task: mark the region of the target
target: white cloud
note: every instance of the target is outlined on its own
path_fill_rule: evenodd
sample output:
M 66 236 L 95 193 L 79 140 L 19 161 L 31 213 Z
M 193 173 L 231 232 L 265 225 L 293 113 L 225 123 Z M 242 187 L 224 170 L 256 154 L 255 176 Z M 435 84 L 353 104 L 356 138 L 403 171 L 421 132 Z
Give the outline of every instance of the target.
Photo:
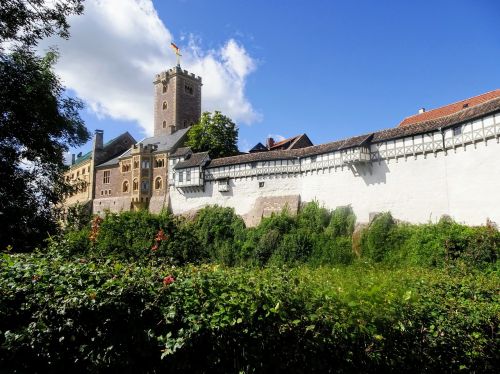
M 268 138 L 272 138 L 277 142 L 287 139 L 285 137 L 279 134 L 268 134 Z
M 69 40 L 50 39 L 43 44 L 42 49 L 56 44 L 61 56 L 55 70 L 61 77 L 65 86 L 75 91 L 97 115 L 110 117 L 116 119 L 136 121 L 150 135 L 153 130 L 153 92 L 152 81 L 155 74 L 176 65 L 175 57 L 169 46 L 173 38 L 171 33 L 162 22 L 150 0 L 86 0 L 84 15 L 73 17 L 71 21 L 71 35 Z M 252 106 L 245 94 L 245 86 L 248 75 L 255 70 L 256 63 L 241 44 L 230 38 L 220 49 L 203 50 L 196 38 L 191 36 L 183 40 L 188 44 L 181 44 L 182 67 L 203 78 L 203 93 L 202 102 L 203 110 L 220 110 L 232 118 L 235 122 L 249 124 L 260 120 L 260 116 Z

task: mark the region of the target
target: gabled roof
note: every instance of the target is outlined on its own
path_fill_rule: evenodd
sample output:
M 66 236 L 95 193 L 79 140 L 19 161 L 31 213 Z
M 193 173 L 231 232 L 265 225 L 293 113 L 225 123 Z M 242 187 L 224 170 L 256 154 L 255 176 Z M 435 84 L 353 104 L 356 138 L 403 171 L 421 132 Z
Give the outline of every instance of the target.
M 88 152 L 81 156 L 76 159 L 74 164 L 70 165 L 72 167 L 76 166 L 85 162 L 86 161 L 91 159 L 93 155 L 93 151 L 92 150 Z M 131 137 L 132 141 L 136 141 L 135 140 L 127 131 L 123 133 L 105 143 L 104 142 L 103 149 L 104 149 L 111 145 L 116 141 L 125 136 Z
M 398 126 L 407 126 L 431 120 L 434 120 L 439 118 L 457 113 L 465 109 L 473 107 L 484 103 L 490 100 L 500 97 L 500 88 L 492 91 L 444 106 L 405 118 Z
M 303 141 L 306 146 L 312 146 L 313 144 L 310 140 L 306 134 L 301 134 L 296 136 L 285 139 L 272 145 L 269 150 L 285 150 L 292 149 L 296 148 L 296 145 L 301 141 Z
M 202 165 L 205 161 L 210 159 L 209 156 L 208 152 L 201 152 L 199 153 L 195 153 L 190 156 L 190 157 L 183 161 L 178 162 L 175 166 L 174 169 L 180 169 L 198 166 Z
M 257 152 L 268 151 L 267 147 L 266 147 L 260 142 L 254 146 L 254 147 L 249 150 L 250 153 Z

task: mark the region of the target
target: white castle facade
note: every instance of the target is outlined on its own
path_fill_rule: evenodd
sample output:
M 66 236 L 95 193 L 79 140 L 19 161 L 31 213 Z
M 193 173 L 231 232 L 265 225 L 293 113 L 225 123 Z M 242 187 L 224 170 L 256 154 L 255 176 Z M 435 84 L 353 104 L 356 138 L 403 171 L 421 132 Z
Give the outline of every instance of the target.
M 375 213 L 390 211 L 395 218 L 414 223 L 434 222 L 445 214 L 460 222 L 473 225 L 483 224 L 489 219 L 500 224 L 500 90 L 494 91 L 407 118 L 399 126 L 351 138 L 313 146 L 305 135 L 292 139 L 287 147 L 265 146 L 261 144 L 249 153 L 231 157 L 211 159 L 208 153 L 194 153 L 183 145 L 187 128 L 185 123 L 170 122 L 166 108 L 175 108 L 178 118 L 199 117 L 201 103 L 201 81 L 196 99 L 192 101 L 191 76 L 186 72 L 175 76 L 176 92 L 172 89 L 168 74 L 160 75 L 166 79 L 155 81 L 155 135 L 149 143 L 137 144 L 129 151 L 112 160 L 96 166 L 96 191 L 93 202 L 94 213 L 134 209 L 141 203 L 153 211 L 168 209 L 175 214 L 191 214 L 209 204 L 233 208 L 250 225 L 256 225 L 262 217 L 286 208 L 294 213 L 302 203 L 315 200 L 329 209 L 351 205 L 359 222 L 368 222 Z M 98 193 L 107 177 L 109 194 Z M 145 172 L 139 165 L 146 165 L 152 170 Z M 182 102 L 187 102 L 189 107 L 182 109 Z M 142 151 L 135 156 L 134 149 L 148 150 Z M 115 173 L 117 182 L 109 180 Z M 160 147 L 168 142 L 169 147 Z M 144 162 L 146 156 L 151 162 Z M 166 162 L 158 162 L 160 157 Z

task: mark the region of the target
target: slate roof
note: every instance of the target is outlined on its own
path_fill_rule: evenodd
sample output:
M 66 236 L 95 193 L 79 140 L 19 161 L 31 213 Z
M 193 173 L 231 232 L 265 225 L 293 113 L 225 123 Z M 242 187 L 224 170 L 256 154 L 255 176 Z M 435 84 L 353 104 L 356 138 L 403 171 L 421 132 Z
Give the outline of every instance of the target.
M 249 150 L 250 153 L 255 152 L 259 152 L 268 151 L 267 147 L 265 146 L 260 142 L 253 147 Z
M 191 167 L 199 166 L 203 163 L 205 159 L 209 159 L 209 155 L 208 152 L 199 152 L 201 153 L 196 153 L 192 154 L 189 158 L 183 161 L 178 162 L 175 166 L 174 169 L 179 169 Z
M 474 106 L 482 104 L 490 100 L 500 97 L 500 88 L 474 97 L 463 100 L 441 107 L 408 117 L 403 120 L 398 126 L 405 126 L 412 125 L 418 123 L 436 119 L 456 113 L 466 108 L 470 108 Z
M 92 150 L 79 157 L 76 159 L 74 164 L 70 165 L 72 167 L 76 166 L 83 163 L 88 160 L 92 157 L 93 152 Z M 131 136 L 128 132 L 128 131 L 121 134 L 105 143 L 104 142 L 103 148 L 105 148 L 123 136 L 127 134 L 131 137 Z
M 189 128 L 178 130 L 172 134 L 166 135 L 162 135 L 146 138 L 135 144 L 143 143 L 141 144 L 145 145 L 157 145 L 155 152 L 169 152 L 176 147 L 179 142 L 183 139 L 189 129 Z M 116 157 L 111 159 L 104 163 L 98 165 L 97 167 L 104 167 L 108 166 L 117 165 L 120 159 L 131 155 L 131 149 L 129 148 L 128 150 Z
M 251 162 L 285 159 L 293 159 L 322 154 L 349 148 L 366 145 L 372 142 L 377 142 L 400 138 L 408 136 L 417 135 L 443 128 L 449 127 L 487 115 L 496 112 L 500 112 L 500 97 L 498 97 L 477 105 L 463 109 L 446 116 L 431 120 L 421 122 L 408 126 L 400 126 L 341 140 L 298 149 L 286 150 L 280 150 L 264 152 L 258 152 L 241 155 L 215 159 L 211 160 L 207 168 L 212 168 Z
M 186 155 L 191 152 L 192 152 L 190 147 L 179 147 L 174 153 L 170 154 L 170 157 L 181 157 Z

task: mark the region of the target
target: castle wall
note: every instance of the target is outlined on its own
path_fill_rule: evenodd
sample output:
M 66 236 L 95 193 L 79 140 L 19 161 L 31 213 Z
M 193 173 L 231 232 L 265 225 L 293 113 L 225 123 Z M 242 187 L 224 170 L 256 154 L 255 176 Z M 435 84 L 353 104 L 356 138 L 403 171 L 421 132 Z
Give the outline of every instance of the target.
M 285 161 L 278 161 L 255 166 L 247 164 L 224 167 L 230 171 L 210 170 L 203 190 L 188 192 L 174 186 L 169 189 L 172 212 L 179 214 L 195 211 L 207 205 L 218 205 L 231 207 L 251 225 L 255 225 L 262 216 L 266 215 L 266 205 L 261 203 L 267 199 L 274 200 L 274 209 L 280 204 L 278 198 L 298 196 L 298 200 L 304 202 L 316 200 L 330 209 L 351 204 L 359 222 L 367 222 L 373 213 L 390 211 L 395 218 L 414 223 L 421 223 L 438 220 L 444 214 L 452 216 L 457 221 L 473 225 L 484 224 L 487 218 L 500 224 L 500 170 L 499 115 L 491 116 L 462 125 L 461 130 L 455 134 L 453 129 L 378 143 L 371 146 L 371 163 L 340 163 L 339 152 L 300 159 L 300 165 L 282 166 Z M 219 178 L 224 173 L 235 176 L 229 179 L 229 188 L 227 192 L 219 192 L 217 180 L 210 180 L 210 175 Z M 281 206 L 290 205 L 290 200 L 282 199 Z

